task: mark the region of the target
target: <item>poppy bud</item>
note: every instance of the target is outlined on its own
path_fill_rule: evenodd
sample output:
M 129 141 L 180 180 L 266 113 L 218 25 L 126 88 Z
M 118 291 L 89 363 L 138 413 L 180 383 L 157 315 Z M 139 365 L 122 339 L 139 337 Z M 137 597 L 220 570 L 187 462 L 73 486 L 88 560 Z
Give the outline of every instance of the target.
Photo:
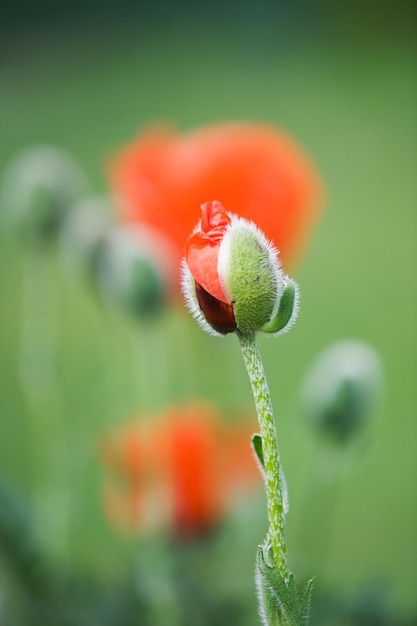
M 253 223 L 227 212 L 218 201 L 202 204 L 202 218 L 186 244 L 183 265 L 183 290 L 187 304 L 191 312 L 205 330 L 213 334 L 225 334 L 235 331 L 250 333 L 260 331 L 276 334 L 288 329 L 295 320 L 298 306 L 298 286 L 282 272 L 276 249 Z
M 382 393 L 383 383 L 382 365 L 379 356 L 371 346 L 361 341 L 346 340 L 334 343 L 321 353 L 310 368 L 302 388 L 302 406 L 304 415 L 322 436 L 340 445 L 347 444 L 360 432 L 368 418 L 380 401 Z
M 156 241 L 150 231 L 123 226 L 119 226 L 110 231 L 104 239 L 99 251 L 97 262 L 97 275 L 99 287 L 105 299 L 115 302 L 128 313 L 139 318 L 150 317 L 161 312 L 167 302 L 170 266 L 169 259 L 169 249 L 162 248 L 159 252 L 165 254 L 166 266 L 161 262 L 158 255 L 158 246 L 162 246 L 162 242 Z
M 79 201 L 71 210 L 63 226 L 60 236 L 60 245 L 64 264 L 71 271 L 81 276 L 94 285 L 96 278 L 98 261 L 100 257 L 101 249 L 112 226 L 112 204 L 110 199 L 92 196 L 88 196 Z
M 6 169 L 1 182 L 1 201 L 4 225 L 9 230 L 16 233 L 24 239 L 43 242 L 51 239 L 60 227 L 68 211 L 74 203 L 86 194 L 88 186 L 83 172 L 76 161 L 64 151 L 48 146 L 37 146 L 24 151 L 12 160 Z

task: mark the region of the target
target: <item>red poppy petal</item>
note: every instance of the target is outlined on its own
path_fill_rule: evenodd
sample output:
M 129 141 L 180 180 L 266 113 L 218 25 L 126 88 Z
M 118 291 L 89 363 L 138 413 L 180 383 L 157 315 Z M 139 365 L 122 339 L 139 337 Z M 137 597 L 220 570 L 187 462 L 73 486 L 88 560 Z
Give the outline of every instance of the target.
M 220 243 L 224 236 L 227 228 L 231 222 L 231 218 L 219 201 L 209 201 L 204 203 L 201 207 L 202 217 L 201 215 L 200 230 L 207 235 L 211 241 Z
M 207 235 L 199 231 L 190 237 L 187 242 L 185 248 L 185 257 L 189 270 L 195 281 L 201 285 L 211 296 L 227 304 L 231 304 L 226 296 L 221 285 L 217 269 L 218 261 L 218 257 L 220 245 L 216 243 L 211 242 Z
M 233 307 L 231 304 L 227 304 L 213 297 L 200 285 L 197 282 L 195 283 L 197 299 L 201 310 L 210 326 L 220 333 L 225 334 L 236 331 L 237 326 Z
M 182 414 L 172 414 L 170 435 L 171 443 L 171 475 L 173 491 L 174 522 L 177 532 L 186 534 L 204 531 L 213 525 L 221 512 L 220 496 L 214 471 L 216 455 L 216 425 L 212 415 L 203 409 L 198 408 L 186 411 Z

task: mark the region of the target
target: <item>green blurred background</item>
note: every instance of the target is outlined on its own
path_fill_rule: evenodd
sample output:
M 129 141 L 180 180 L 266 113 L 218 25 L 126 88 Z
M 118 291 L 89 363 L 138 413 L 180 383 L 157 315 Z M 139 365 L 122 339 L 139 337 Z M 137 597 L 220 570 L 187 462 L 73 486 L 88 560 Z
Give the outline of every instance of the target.
M 300 316 L 295 328 L 281 339 L 260 341 L 279 426 L 281 452 L 290 492 L 291 510 L 288 522 L 289 548 L 295 573 L 320 576 L 319 586 L 353 593 L 370 585 L 382 585 L 390 604 L 403 610 L 416 609 L 417 558 L 416 457 L 416 134 L 416 65 L 412 3 L 249 2 L 205 3 L 52 2 L 10 4 L 0 27 L 0 170 L 22 148 L 35 144 L 52 144 L 68 150 L 83 165 L 97 193 L 107 193 L 106 166 L 111 155 L 150 121 L 170 121 L 182 131 L 209 122 L 234 119 L 273 123 L 288 130 L 307 150 L 321 171 L 327 190 L 327 205 L 296 274 L 303 295 Z M 22 280 L 31 258 L 28 252 L 2 232 L 0 254 L 0 473 L 27 500 L 35 483 L 49 495 L 48 506 L 38 515 L 37 540 L 45 553 L 69 570 L 114 581 L 126 571 L 134 546 L 111 530 L 102 513 L 97 445 L 106 425 L 119 423 L 133 412 L 200 397 L 214 402 L 223 412 L 251 408 L 250 390 L 234 337 L 220 341 L 206 336 L 178 309 L 149 331 L 119 315 L 105 316 L 86 288 L 67 277 L 56 250 L 40 261 L 44 290 L 39 311 L 54 311 L 48 337 L 55 334 L 58 346 L 55 393 L 30 410 L 20 388 L 18 370 L 22 309 Z M 315 465 L 320 461 L 320 447 L 309 444 L 310 433 L 304 433 L 297 409 L 298 390 L 309 364 L 320 350 L 336 339 L 353 337 L 372 343 L 383 360 L 386 384 L 383 406 L 374 417 L 365 448 L 355 456 L 332 504 L 320 491 Z M 233 520 L 227 566 L 235 577 L 234 556 L 242 580 L 235 584 L 251 592 L 254 551 L 266 528 L 262 497 Z M 139 359 L 150 358 L 147 392 L 139 381 L 144 370 Z M 329 537 L 324 565 L 316 544 L 323 533 Z M 228 549 L 218 548 L 219 571 L 226 567 L 221 555 Z M 238 527 L 242 546 L 233 553 Z M 7 568 L 0 579 L 8 587 Z M 165 353 L 164 368 L 157 360 Z

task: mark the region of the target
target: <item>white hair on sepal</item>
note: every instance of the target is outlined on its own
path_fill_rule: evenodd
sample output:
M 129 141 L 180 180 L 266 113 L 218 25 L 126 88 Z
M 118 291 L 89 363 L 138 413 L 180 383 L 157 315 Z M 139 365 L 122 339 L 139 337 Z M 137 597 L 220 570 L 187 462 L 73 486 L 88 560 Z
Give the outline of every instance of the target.
M 298 284 L 293 279 L 289 279 L 288 276 L 285 276 L 284 281 L 284 288 L 290 281 L 294 287 L 295 291 L 293 310 L 290 318 L 288 322 L 284 328 L 275 333 L 272 333 L 272 336 L 278 336 L 287 333 L 294 325 L 297 319 L 300 308 L 300 290 Z
M 271 264 L 277 271 L 281 271 L 281 263 L 279 255 L 279 250 L 273 242 L 269 239 L 266 236 L 260 228 L 252 221 L 238 216 L 234 214 L 229 213 L 229 217 L 231 218 L 231 224 L 227 228 L 227 230 L 231 229 L 238 221 L 240 225 L 246 226 L 253 233 L 255 238 L 259 240 L 261 244 L 268 250 L 270 258 Z
M 218 272 L 221 279 L 222 275 L 222 269 L 227 267 L 228 255 L 229 246 L 223 246 L 232 235 L 233 231 L 244 230 L 249 231 L 260 247 L 266 250 L 267 254 L 260 270 L 265 269 L 265 271 L 272 272 L 275 276 L 275 288 L 271 290 L 269 297 L 272 306 L 272 310 L 268 324 L 277 316 L 282 296 L 285 288 L 290 280 L 285 275 L 281 267 L 281 262 L 279 256 L 279 251 L 272 241 L 268 239 L 259 227 L 253 222 L 244 218 L 231 214 L 231 222 L 226 231 L 225 238 L 221 245 L 219 256 Z M 291 281 L 295 289 L 295 299 L 293 311 L 290 319 L 285 330 L 288 330 L 295 322 L 298 311 L 298 288 L 295 283 Z M 277 335 L 282 333 L 285 329 L 282 329 L 270 335 Z M 221 282 L 223 289 L 224 287 L 222 279 Z
M 231 221 L 226 230 L 226 235 L 234 228 L 239 226 L 250 230 L 261 246 L 265 248 L 268 252 L 270 266 L 274 270 L 276 277 L 276 284 L 277 286 L 276 293 L 271 293 L 271 301 L 274 302 L 274 313 L 277 310 L 281 296 L 285 286 L 285 276 L 281 267 L 281 261 L 279 255 L 279 250 L 276 246 L 253 221 L 238 216 L 234 214 L 229 214 Z
M 274 302 L 276 307 L 280 299 L 285 286 L 285 276 L 281 267 L 281 261 L 279 255 L 279 250 L 271 240 L 267 238 L 261 229 L 252 221 L 241 218 L 247 227 L 252 231 L 254 235 L 267 250 L 268 252 L 270 265 L 275 272 L 277 289 L 275 294 L 271 294 L 271 298 Z
M 216 331 L 207 321 L 199 306 L 195 289 L 195 283 L 187 264 L 185 258 L 183 258 L 180 266 L 181 286 L 181 290 L 184 297 L 185 303 L 191 314 L 203 330 L 211 335 L 219 337 L 223 337 L 224 335 Z

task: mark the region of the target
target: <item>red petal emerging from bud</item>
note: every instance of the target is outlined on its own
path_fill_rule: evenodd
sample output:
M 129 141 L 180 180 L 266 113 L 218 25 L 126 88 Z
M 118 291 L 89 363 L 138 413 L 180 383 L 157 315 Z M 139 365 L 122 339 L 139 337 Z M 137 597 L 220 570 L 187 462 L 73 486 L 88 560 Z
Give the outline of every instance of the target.
M 211 241 L 220 243 L 224 236 L 227 227 L 231 221 L 230 217 L 222 205 L 219 201 L 210 201 L 203 204 L 201 207 L 202 214 L 200 227 L 202 232 L 202 237 L 205 237 Z
M 188 240 L 185 247 L 185 256 L 188 267 L 195 281 L 209 294 L 217 300 L 228 305 L 230 302 L 223 290 L 218 274 L 218 259 L 219 249 L 227 228 L 231 221 L 229 214 L 226 212 L 220 202 L 215 201 L 213 202 L 208 202 L 202 205 L 202 215 L 199 228 Z

